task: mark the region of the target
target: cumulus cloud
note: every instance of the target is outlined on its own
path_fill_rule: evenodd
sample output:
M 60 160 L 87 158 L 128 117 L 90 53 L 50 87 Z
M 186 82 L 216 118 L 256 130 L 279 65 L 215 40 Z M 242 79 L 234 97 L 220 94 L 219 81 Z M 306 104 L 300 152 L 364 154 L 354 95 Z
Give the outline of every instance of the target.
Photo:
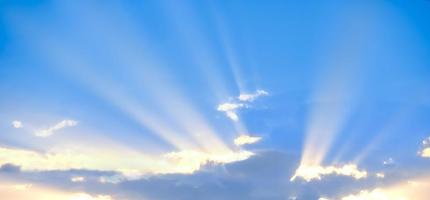
M 235 145 L 240 146 L 242 146 L 248 144 L 253 144 L 261 140 L 261 137 L 258 137 L 246 135 L 242 135 L 238 137 L 234 140 Z
M 67 127 L 72 127 L 77 125 L 78 123 L 77 121 L 73 120 L 63 120 L 58 123 L 46 129 L 39 130 L 35 132 L 35 136 L 42 137 L 46 137 L 50 136 L 56 132 L 57 131 Z
M 23 128 L 23 123 L 21 121 L 15 120 L 13 121 L 12 121 L 11 125 L 15 128 L 17 129 L 22 128 Z
M 269 95 L 269 93 L 263 90 L 258 90 L 254 93 L 244 93 L 239 95 L 235 101 L 223 103 L 218 105 L 217 108 L 218 111 L 223 112 L 225 113 L 227 117 L 234 121 L 238 121 L 239 117 L 237 113 L 237 110 L 243 108 L 248 108 L 249 106 L 248 102 L 249 103 L 253 102 L 254 100 L 261 96 L 265 96 Z
M 304 180 L 308 182 L 315 179 L 317 180 L 321 180 L 322 176 L 331 175 L 335 174 L 333 175 L 349 176 L 358 179 L 366 178 L 367 176 L 367 172 L 363 170 L 359 170 L 357 166 L 353 164 L 346 164 L 348 165 L 338 166 L 325 166 L 327 167 L 319 166 L 300 166 L 296 171 L 294 175 L 290 180 L 293 181 L 297 178 L 299 177 L 304 179 Z

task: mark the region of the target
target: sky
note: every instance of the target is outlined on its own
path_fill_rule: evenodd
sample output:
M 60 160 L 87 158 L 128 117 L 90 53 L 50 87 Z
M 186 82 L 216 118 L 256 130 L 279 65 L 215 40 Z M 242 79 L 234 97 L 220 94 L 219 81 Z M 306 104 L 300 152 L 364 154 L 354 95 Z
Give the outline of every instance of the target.
M 423 0 L 305 1 L 241 1 L 155 0 L 95 1 L 0 0 L 0 199 L 31 200 L 250 200 L 427 200 L 430 182 L 430 1 Z

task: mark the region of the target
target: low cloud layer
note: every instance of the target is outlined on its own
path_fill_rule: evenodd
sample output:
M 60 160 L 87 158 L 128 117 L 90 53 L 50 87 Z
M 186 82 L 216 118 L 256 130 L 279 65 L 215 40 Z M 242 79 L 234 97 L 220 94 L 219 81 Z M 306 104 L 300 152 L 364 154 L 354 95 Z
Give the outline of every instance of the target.
M 309 182 L 299 180 L 291 182 L 289 177 L 293 176 L 299 164 L 300 156 L 274 151 L 261 151 L 248 159 L 219 165 L 215 165 L 209 162 L 202 166 L 200 170 L 192 174 L 180 174 L 150 175 L 136 179 L 123 179 L 120 174 L 113 172 L 74 170 L 48 171 L 31 172 L 21 171 L 19 167 L 11 165 L 4 165 L 0 169 L 0 176 L 4 181 L 11 177 L 21 183 L 36 185 L 42 184 L 73 194 L 79 192 L 87 194 L 94 198 L 108 197 L 117 200 L 139 200 L 143 199 L 158 200 L 168 200 L 172 199 L 181 200 L 197 199 L 214 200 L 235 200 L 239 199 L 256 200 L 283 200 L 287 199 L 304 200 L 313 200 L 321 198 L 332 200 L 349 200 L 353 199 L 370 200 L 362 197 L 375 194 L 378 188 L 389 192 L 392 185 L 400 181 L 406 182 L 406 179 L 386 181 L 372 176 L 360 179 L 335 173 L 328 174 L 321 179 Z M 85 181 L 71 181 L 71 177 L 84 177 Z M 100 181 L 109 179 L 117 181 Z M 416 185 L 422 183 L 417 181 Z

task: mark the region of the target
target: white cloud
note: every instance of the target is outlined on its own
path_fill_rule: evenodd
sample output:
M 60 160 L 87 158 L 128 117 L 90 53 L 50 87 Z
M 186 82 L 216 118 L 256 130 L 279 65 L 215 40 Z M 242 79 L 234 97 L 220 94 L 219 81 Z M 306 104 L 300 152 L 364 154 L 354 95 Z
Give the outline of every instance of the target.
M 393 165 L 394 163 L 394 159 L 393 158 L 389 158 L 383 161 L 383 165 Z
M 422 150 L 418 152 L 419 155 L 424 158 L 430 158 L 430 137 L 422 141 Z
M 239 119 L 238 114 L 237 116 L 236 110 L 245 106 L 245 104 L 239 103 L 225 103 L 218 105 L 217 110 L 225 113 L 227 117 L 234 121 L 238 121 Z
M 224 103 L 219 105 L 218 104 L 217 110 L 225 113 L 227 117 L 234 121 L 238 121 L 239 118 L 236 112 L 236 110 L 245 106 L 245 104 L 239 103 Z
M 222 103 L 224 104 L 220 104 L 217 108 L 218 111 L 222 111 L 224 112 L 237 110 L 237 109 L 245 106 L 244 104 L 240 103 Z
M 385 178 L 385 174 L 383 173 L 376 173 L 376 177 L 379 178 Z
M 70 181 L 73 182 L 85 182 L 86 178 L 85 180 L 85 177 L 81 176 L 74 176 L 76 177 L 71 177 Z
M 348 165 L 338 166 L 329 166 L 325 167 L 321 166 L 300 166 L 296 171 L 294 175 L 290 180 L 293 181 L 298 177 L 300 177 L 304 179 L 304 180 L 308 182 L 315 179 L 317 180 L 321 180 L 322 176 L 331 175 L 337 175 L 348 176 L 352 177 L 356 179 L 366 178 L 367 176 L 367 172 L 363 170 L 359 170 L 356 165 L 352 164 L 346 164 Z
M 13 121 L 11 122 L 13 123 L 11 123 L 13 127 L 17 129 L 22 128 L 23 128 L 23 123 L 21 121 L 15 120 Z
M 425 146 L 429 145 L 430 143 L 430 137 L 428 138 L 427 138 L 422 141 L 422 145 Z
M 240 94 L 238 98 L 240 101 L 247 102 L 251 102 L 255 100 L 257 98 L 261 96 L 265 96 L 269 95 L 269 93 L 263 90 L 258 90 L 254 93 L 246 93 Z
M 238 115 L 236 115 L 238 114 L 232 111 L 228 111 L 227 113 L 226 111 L 226 116 L 232 120 L 234 121 L 238 121 L 239 119 Z
M 67 127 L 72 127 L 77 125 L 78 123 L 77 121 L 73 120 L 64 120 L 46 129 L 36 131 L 35 134 L 35 136 L 42 137 L 46 137 L 50 136 L 56 132 L 57 131 Z
M 238 121 L 239 117 L 237 113 L 237 110 L 243 108 L 247 108 L 249 104 L 245 104 L 244 102 L 248 102 L 248 103 L 252 102 L 257 98 L 261 96 L 265 96 L 269 94 L 269 93 L 263 90 L 258 90 L 254 93 L 250 94 L 240 94 L 237 98 L 239 101 L 222 103 L 218 105 L 217 110 L 225 113 L 227 117 L 234 121 Z
M 252 144 L 257 142 L 261 140 L 261 137 L 255 137 L 247 135 L 242 135 L 238 137 L 234 140 L 234 142 L 237 146 L 241 146 L 247 144 Z

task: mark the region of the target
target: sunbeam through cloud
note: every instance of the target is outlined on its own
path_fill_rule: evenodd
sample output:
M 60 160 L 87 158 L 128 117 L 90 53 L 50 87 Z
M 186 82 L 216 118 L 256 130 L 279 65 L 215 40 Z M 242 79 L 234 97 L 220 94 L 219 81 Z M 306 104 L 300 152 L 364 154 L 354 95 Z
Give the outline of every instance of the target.
M 430 3 L 426 1 L 316 1 L 311 3 L 299 1 L 208 1 L 186 0 L 174 3 L 160 0 L 134 1 L 42 1 L 22 0 L 0 2 L 0 200 L 249 200 L 427 200 L 430 181 L 430 66 Z

